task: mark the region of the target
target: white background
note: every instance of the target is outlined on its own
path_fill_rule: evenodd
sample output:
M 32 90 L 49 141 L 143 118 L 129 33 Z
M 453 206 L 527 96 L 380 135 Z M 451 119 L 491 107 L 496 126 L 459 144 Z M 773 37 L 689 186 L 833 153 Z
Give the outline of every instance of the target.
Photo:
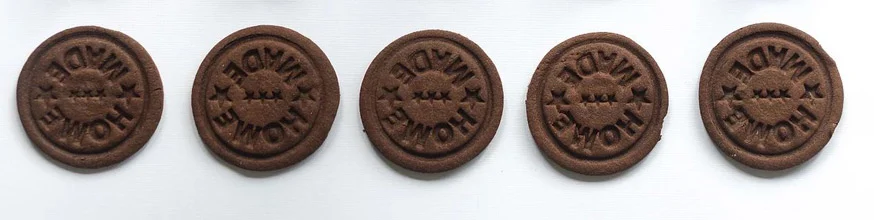
M 471 219 L 872 219 L 871 200 L 874 196 L 874 149 L 871 142 L 872 61 L 872 5 L 866 1 L 630 1 L 608 0 L 574 1 L 251 1 L 245 2 L 203 1 L 37 1 L 3 0 L 0 6 L 0 103 L 0 219 Z M 334 126 L 322 147 L 302 163 L 280 172 L 256 173 L 234 169 L 210 154 L 198 137 L 190 108 L 190 93 L 197 67 L 214 44 L 236 30 L 257 24 L 273 24 L 291 28 L 311 38 L 328 55 L 338 75 L 342 100 Z M 727 34 L 745 25 L 767 21 L 789 24 L 815 37 L 838 65 L 844 85 L 845 102 L 842 119 L 833 138 L 818 156 L 797 168 L 779 173 L 751 170 L 724 157 L 710 141 L 700 120 L 697 98 L 698 78 L 710 50 Z M 48 159 L 29 142 L 18 119 L 15 97 L 16 80 L 26 58 L 43 40 L 64 29 L 81 25 L 96 25 L 124 32 L 142 44 L 153 57 L 163 80 L 165 97 L 163 117 L 150 143 L 117 167 L 95 171 L 68 168 Z M 503 121 L 492 143 L 479 157 L 453 172 L 433 176 L 408 172 L 383 160 L 367 141 L 358 115 L 358 91 L 366 68 L 380 50 L 398 37 L 413 31 L 432 28 L 445 29 L 465 35 L 482 47 L 495 63 L 503 81 L 505 97 Z M 524 102 L 527 85 L 537 64 L 550 48 L 572 36 L 595 31 L 609 31 L 624 34 L 643 46 L 654 57 L 663 72 L 669 88 L 670 104 L 660 143 L 640 164 L 621 174 L 608 177 L 589 177 L 573 174 L 551 165 L 538 151 L 527 128 Z

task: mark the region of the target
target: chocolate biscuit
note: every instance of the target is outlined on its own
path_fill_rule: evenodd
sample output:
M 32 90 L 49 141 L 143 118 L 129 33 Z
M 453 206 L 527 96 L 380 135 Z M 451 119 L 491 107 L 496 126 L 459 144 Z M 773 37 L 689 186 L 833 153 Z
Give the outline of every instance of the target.
M 430 173 L 447 171 L 458 167 L 471 160 L 484 150 L 494 136 L 501 119 L 503 103 L 503 93 L 500 79 L 493 63 L 481 48 L 467 38 L 453 32 L 438 30 L 425 30 L 406 35 L 394 41 L 379 53 L 370 65 L 363 80 L 359 100 L 361 117 L 368 137 L 378 151 L 391 162 L 413 171 Z
M 612 33 L 590 33 L 571 38 L 554 47 L 543 59 L 535 72 L 528 89 L 526 104 L 529 128 L 539 149 L 550 159 L 565 169 L 588 175 L 609 175 L 630 168 L 646 156 L 660 139 L 663 120 L 667 112 L 668 102 L 667 87 L 661 71 L 655 61 L 643 48 L 627 37 Z
M 751 25 L 732 32 L 713 48 L 703 69 L 699 87 L 699 102 L 701 115 L 708 134 L 721 151 L 729 157 L 753 168 L 768 170 L 780 170 L 790 168 L 809 160 L 825 146 L 835 129 L 842 113 L 843 95 L 841 80 L 835 63 L 822 48 L 814 38 L 799 30 L 786 25 L 774 23 L 762 23 Z
M 231 34 L 218 43 L 204 59 L 197 73 L 192 92 L 192 107 L 198 132 L 202 140 L 215 155 L 233 165 L 245 169 L 259 171 L 277 170 L 296 164 L 317 150 L 326 138 L 333 123 L 339 103 L 339 90 L 337 78 L 333 68 L 327 57 L 316 44 L 304 36 L 287 28 L 266 25 L 246 28 Z
M 77 168 L 102 168 L 121 162 L 141 149 L 154 132 L 162 114 L 163 95 L 161 80 L 157 69 L 150 56 L 140 44 L 123 33 L 95 26 L 82 26 L 65 30 L 50 37 L 34 50 L 26 62 L 19 77 L 17 89 L 17 103 L 20 119 L 29 138 L 43 152 L 57 161 Z

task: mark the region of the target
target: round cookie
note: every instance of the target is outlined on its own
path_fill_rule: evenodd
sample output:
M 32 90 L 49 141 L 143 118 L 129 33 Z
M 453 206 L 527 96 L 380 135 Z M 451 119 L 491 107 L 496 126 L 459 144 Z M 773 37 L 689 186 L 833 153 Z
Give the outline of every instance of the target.
M 608 175 L 628 169 L 644 158 L 660 139 L 663 120 L 667 112 L 668 102 L 667 87 L 661 71 L 655 61 L 643 48 L 627 37 L 618 34 L 601 32 L 581 35 L 568 39 L 555 47 L 542 59 L 529 85 L 526 103 L 529 128 L 539 149 L 550 159 L 562 167 L 577 173 L 588 175 Z
M 17 106 L 22 124 L 29 138 L 43 152 L 57 161 L 78 168 L 101 168 L 119 163 L 132 155 L 142 148 L 154 132 L 162 114 L 163 96 L 161 80 L 157 68 L 149 55 L 141 45 L 123 33 L 95 26 L 79 26 L 62 31 L 50 37 L 35 49 L 26 62 L 20 74 L 17 87 Z
M 391 162 L 413 171 L 431 173 L 447 171 L 458 167 L 471 160 L 484 150 L 496 133 L 502 115 L 503 95 L 501 81 L 494 65 L 482 49 L 470 40 L 456 33 L 440 30 L 426 30 L 408 34 L 394 41 L 379 53 L 368 68 L 362 84 L 359 103 L 361 116 L 367 135 L 378 151 Z
M 222 40 L 212 49 L 203 61 L 197 73 L 192 92 L 192 107 L 198 132 L 202 140 L 214 154 L 233 165 L 247 170 L 264 171 L 281 169 L 297 163 L 316 151 L 326 138 L 334 121 L 339 103 L 339 89 L 336 75 L 329 60 L 316 44 L 301 34 L 283 27 L 262 25 L 246 28 L 233 33 Z
M 751 167 L 766 170 L 780 170 L 790 168 L 809 160 L 825 146 L 835 129 L 842 113 L 843 95 L 841 80 L 835 63 L 826 53 L 814 38 L 799 30 L 786 25 L 774 23 L 758 23 L 736 30 L 724 38 L 711 52 L 703 69 L 699 87 L 699 104 L 704 125 L 709 135 L 722 152 L 731 158 Z

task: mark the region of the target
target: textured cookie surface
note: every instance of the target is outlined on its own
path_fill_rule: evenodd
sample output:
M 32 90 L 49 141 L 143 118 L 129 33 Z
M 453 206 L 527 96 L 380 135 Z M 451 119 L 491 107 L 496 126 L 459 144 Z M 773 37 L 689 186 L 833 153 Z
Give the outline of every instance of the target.
M 835 63 L 812 37 L 794 27 L 773 23 L 761 23 L 742 28 L 728 35 L 711 51 L 703 70 L 699 87 L 699 105 L 704 124 L 711 138 L 726 155 L 753 168 L 772 170 L 786 169 L 807 161 L 822 149 L 831 137 L 841 116 L 843 100 L 842 85 Z
M 192 106 L 196 125 L 201 138 L 213 153 L 229 163 L 244 169 L 260 171 L 275 170 L 290 166 L 304 159 L 318 149 L 325 139 L 333 123 L 339 103 L 339 89 L 336 75 L 328 59 L 318 46 L 307 38 L 290 29 L 276 26 L 255 26 L 240 30 L 226 37 L 213 48 L 202 63 L 195 80 L 192 93 Z
M 52 158 L 70 166 L 82 168 L 100 168 L 119 163 L 137 152 L 149 139 L 154 132 L 162 113 L 163 94 L 160 76 L 150 56 L 140 44 L 122 33 L 95 26 L 83 26 L 65 30 L 47 39 L 31 54 L 20 73 L 17 90 L 17 104 L 20 118 L 28 136 L 41 150 Z
M 501 119 L 503 99 L 501 82 L 494 64 L 475 43 L 456 33 L 438 30 L 426 30 L 412 33 L 399 38 L 386 47 L 372 62 L 365 75 L 360 94 L 360 113 L 368 137 L 378 150 L 389 160 L 407 169 L 420 172 L 441 172 L 456 168 L 476 157 L 489 143 L 495 134 Z
M 651 56 L 641 47 L 631 40 L 621 35 L 610 33 L 591 33 L 574 37 L 556 46 L 543 58 L 530 83 L 526 103 L 529 128 L 538 146 L 547 157 L 568 170 L 587 175 L 607 175 L 625 170 L 642 160 L 653 148 L 660 138 L 662 123 L 667 111 L 668 100 L 665 82 L 661 71 Z

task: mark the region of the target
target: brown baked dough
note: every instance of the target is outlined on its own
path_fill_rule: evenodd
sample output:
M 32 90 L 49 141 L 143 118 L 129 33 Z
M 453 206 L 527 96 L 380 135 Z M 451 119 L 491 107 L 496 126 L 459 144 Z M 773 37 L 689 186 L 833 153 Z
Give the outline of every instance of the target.
M 234 166 L 249 170 L 262 171 L 277 170 L 296 164 L 317 150 L 328 135 L 334 120 L 339 102 L 339 89 L 336 75 L 329 60 L 316 44 L 301 34 L 283 27 L 262 25 L 246 28 L 233 33 L 222 40 L 212 49 L 203 61 L 197 73 L 192 92 L 192 108 L 199 135 L 213 153 Z
M 663 120 L 667 112 L 668 102 L 667 88 L 661 71 L 655 61 L 643 48 L 627 37 L 618 34 L 601 32 L 580 35 L 567 40 L 553 48 L 543 59 L 535 72 L 528 89 L 526 102 L 529 128 L 537 145 L 547 157 L 565 169 L 585 175 L 608 175 L 628 169 L 643 159 L 660 139 Z
M 503 100 L 501 81 L 495 66 L 483 50 L 470 40 L 453 32 L 438 30 L 425 30 L 406 35 L 389 44 L 373 61 L 367 71 L 362 84 L 360 96 L 360 113 L 368 138 L 385 158 L 409 170 L 431 173 L 454 169 L 471 160 L 484 150 L 494 136 L 501 120 Z
M 157 68 L 149 55 L 141 45 L 123 33 L 95 26 L 81 26 L 65 30 L 48 38 L 30 55 L 20 74 L 17 89 L 17 104 L 20 118 L 28 136 L 37 147 L 50 157 L 65 164 L 80 168 L 102 168 L 121 162 L 141 149 L 153 134 L 161 117 L 163 100 L 162 84 Z
M 760 23 L 741 28 L 726 36 L 711 52 L 703 69 L 699 87 L 699 102 L 702 119 L 709 135 L 716 145 L 729 157 L 753 168 L 768 170 L 780 170 L 790 168 L 809 160 L 825 146 L 835 129 L 842 113 L 843 95 L 841 80 L 835 63 L 821 47 L 814 38 L 799 30 L 786 25 L 774 23 Z

